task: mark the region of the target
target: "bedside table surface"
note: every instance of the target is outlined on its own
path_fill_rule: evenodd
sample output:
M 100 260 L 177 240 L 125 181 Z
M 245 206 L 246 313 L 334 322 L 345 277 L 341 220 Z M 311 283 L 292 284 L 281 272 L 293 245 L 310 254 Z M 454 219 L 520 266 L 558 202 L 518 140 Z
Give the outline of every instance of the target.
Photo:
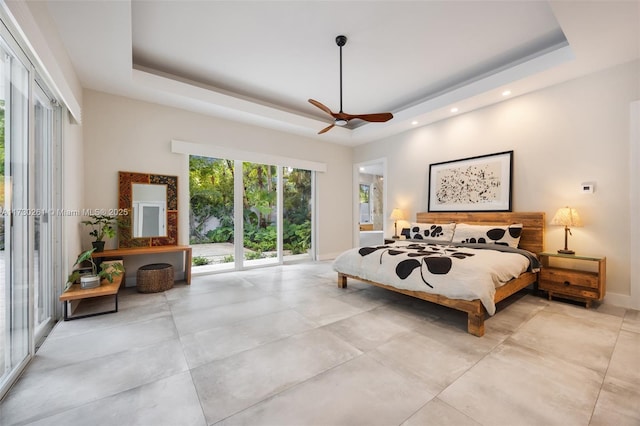
M 601 256 L 593 256 L 577 255 L 565 254 L 553 252 L 544 252 L 537 255 L 544 256 L 560 258 L 573 259 L 582 260 L 599 261 L 605 258 Z

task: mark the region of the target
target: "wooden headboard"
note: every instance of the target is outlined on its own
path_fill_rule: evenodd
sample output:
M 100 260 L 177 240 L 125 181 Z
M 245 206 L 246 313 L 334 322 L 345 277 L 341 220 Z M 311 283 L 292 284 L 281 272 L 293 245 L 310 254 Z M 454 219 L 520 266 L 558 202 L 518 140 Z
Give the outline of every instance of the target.
M 420 223 L 462 223 L 484 225 L 501 225 L 519 223 L 523 223 L 523 230 L 518 247 L 537 254 L 544 251 L 545 212 L 418 212 L 416 220 Z

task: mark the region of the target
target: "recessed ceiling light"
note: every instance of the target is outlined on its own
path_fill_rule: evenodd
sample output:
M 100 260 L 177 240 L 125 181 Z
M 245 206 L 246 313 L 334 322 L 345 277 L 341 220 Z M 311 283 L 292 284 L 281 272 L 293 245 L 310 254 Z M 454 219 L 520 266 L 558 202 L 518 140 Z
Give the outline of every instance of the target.
M 410 123 L 413 125 L 417 125 L 418 123 L 418 121 L 415 121 L 415 120 Z
M 452 107 L 450 111 L 453 113 L 454 113 L 458 112 L 458 108 L 456 107 L 453 108 Z
M 364 167 L 360 167 L 359 170 L 360 172 L 364 172 L 365 170 L 365 168 Z
M 506 96 L 505 97 L 510 95 L 511 93 L 511 91 L 510 90 L 506 90 L 502 92 L 502 96 Z

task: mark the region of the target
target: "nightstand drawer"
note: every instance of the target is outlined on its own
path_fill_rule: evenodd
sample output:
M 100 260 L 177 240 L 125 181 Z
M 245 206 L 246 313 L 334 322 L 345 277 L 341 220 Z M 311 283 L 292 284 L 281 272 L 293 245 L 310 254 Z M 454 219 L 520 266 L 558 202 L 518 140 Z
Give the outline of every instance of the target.
M 598 274 L 585 271 L 580 271 L 557 268 L 542 268 L 540 272 L 540 281 L 545 281 L 555 286 L 560 286 L 567 287 L 572 286 L 587 287 L 597 289 L 599 288 Z
M 554 294 L 560 296 L 567 296 L 585 299 L 599 300 L 601 298 L 597 289 L 592 289 L 588 287 L 584 287 L 568 285 L 546 281 L 540 281 L 538 289 L 546 291 L 550 294 Z

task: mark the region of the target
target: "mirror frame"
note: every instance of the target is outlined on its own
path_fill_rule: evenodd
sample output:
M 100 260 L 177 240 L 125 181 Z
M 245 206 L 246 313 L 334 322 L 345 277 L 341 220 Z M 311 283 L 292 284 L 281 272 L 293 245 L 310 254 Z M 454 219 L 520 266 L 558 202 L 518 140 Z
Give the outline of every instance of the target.
M 118 217 L 124 226 L 118 226 L 118 248 L 124 248 L 145 247 L 174 245 L 178 245 L 178 195 L 177 191 L 178 185 L 178 177 L 164 175 L 119 171 L 119 206 L 120 211 L 126 211 L 128 214 Z M 167 235 L 159 237 L 146 237 L 134 238 L 132 235 L 133 230 L 132 223 L 132 183 L 147 184 L 157 184 L 166 185 L 167 189 Z

